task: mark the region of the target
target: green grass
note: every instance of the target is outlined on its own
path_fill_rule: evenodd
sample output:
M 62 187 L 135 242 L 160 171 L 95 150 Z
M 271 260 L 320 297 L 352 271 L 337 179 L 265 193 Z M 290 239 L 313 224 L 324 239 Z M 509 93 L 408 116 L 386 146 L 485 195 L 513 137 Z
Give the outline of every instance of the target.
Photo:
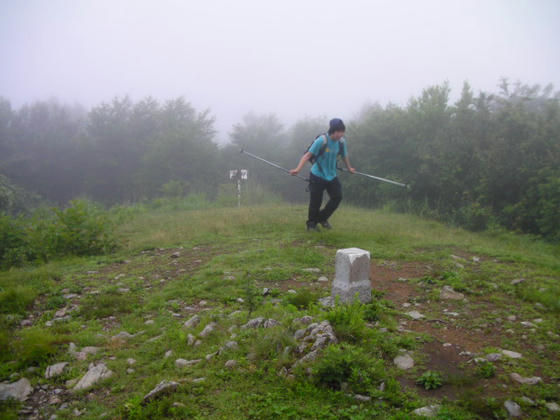
M 553 378 L 560 378 L 558 329 L 560 262 L 560 248 L 527 236 L 497 231 L 476 234 L 409 215 L 344 207 L 332 219 L 333 231 L 309 234 L 305 231 L 306 207 L 280 205 L 259 207 L 187 209 L 197 207 L 122 208 L 113 210 L 119 247 L 112 255 L 64 259 L 41 266 L 0 272 L 0 380 L 25 376 L 36 386 L 64 387 L 65 380 L 82 377 L 91 362 L 103 360 L 115 375 L 92 390 L 88 398 L 63 394 L 69 408 L 55 411 L 59 418 L 73 418 L 73 409 L 85 410 L 81 418 L 97 418 L 105 412 L 109 418 L 151 419 L 156 418 L 322 418 L 329 419 L 410 418 L 412 409 L 436 402 L 442 404 L 441 419 L 485 418 L 489 413 L 503 414 L 504 395 L 469 392 L 491 380 L 507 384 L 511 399 L 527 396 L 538 402 L 536 407 L 523 407 L 524 412 L 543 419 L 550 415 L 543 402 L 559 400 Z M 371 251 L 373 265 L 394 264 L 397 270 L 405 264 L 421 267 L 427 274 L 407 279 L 406 286 L 413 292 L 408 303 L 417 305 L 437 332 L 447 325 L 477 334 L 486 333 L 499 341 L 495 348 L 485 344 L 485 353 L 496 352 L 500 348 L 522 351 L 523 360 L 503 359 L 490 365 L 466 364 L 462 369 L 469 381 L 449 380 L 426 396 L 415 380 L 430 367 L 423 347 L 435 339 L 428 333 L 409 333 L 399 327 L 406 310 L 379 291 L 374 291 L 372 304 L 357 303 L 326 310 L 317 305 L 318 298 L 328 295 L 330 286 L 317 281 L 320 275 L 332 280 L 336 248 L 360 247 Z M 339 340 L 315 362 L 294 371 L 294 377 L 278 376 L 279 371 L 298 360 L 293 334 L 299 327 L 291 321 L 304 315 L 331 322 Z M 163 379 L 181 381 L 178 391 L 146 405 L 141 398 Z M 452 302 L 452 309 L 462 315 L 453 319 L 441 314 L 449 304 L 438 297 L 445 284 L 466 295 L 466 302 Z M 509 372 L 543 376 L 545 383 L 526 388 L 515 387 L 509 379 Z M 391 360 L 403 349 L 410 351 L 418 365 L 409 372 L 398 371 Z M 242 324 L 257 316 L 276 319 L 280 325 L 269 329 L 239 329 Z M 64 360 L 72 364 L 62 378 L 45 380 L 45 366 Z M 100 352 L 78 361 L 68 353 L 69 341 L 80 347 L 97 346 Z M 197 346 L 187 345 L 188 334 L 198 335 L 209 322 L 217 322 L 217 329 Z M 202 363 L 180 370 L 174 364 L 175 358 L 203 359 Z M 3 417 L 16 418 L 19 404 L 2 403 Z M 222 352 L 207 361 L 204 356 L 218 351 L 225 342 L 234 339 L 239 347 Z M 449 399 L 431 396 L 436 392 L 464 387 L 464 391 Z M 202 319 L 199 325 L 188 330 L 182 324 L 196 311 Z M 57 310 L 77 306 L 67 319 L 53 321 Z M 138 336 L 117 342 L 110 338 L 122 330 Z M 519 320 L 543 319 L 532 333 Z M 238 361 L 234 370 L 223 366 L 229 358 Z M 370 396 L 370 401 L 357 401 L 352 393 Z M 526 278 L 523 283 L 511 285 L 514 278 Z M 126 364 L 127 357 L 137 360 L 133 367 Z M 30 320 L 32 326 L 21 327 L 23 320 Z M 205 377 L 204 382 L 192 383 L 191 379 Z M 320 268 L 320 273 L 310 272 L 305 268 Z M 264 287 L 271 289 L 267 296 L 261 295 Z M 470 257 L 477 256 L 482 260 L 475 264 Z M 75 292 L 79 298 L 65 298 Z M 513 313 L 517 321 L 506 320 Z M 457 261 L 451 254 L 465 257 Z M 172 357 L 163 356 L 170 349 Z

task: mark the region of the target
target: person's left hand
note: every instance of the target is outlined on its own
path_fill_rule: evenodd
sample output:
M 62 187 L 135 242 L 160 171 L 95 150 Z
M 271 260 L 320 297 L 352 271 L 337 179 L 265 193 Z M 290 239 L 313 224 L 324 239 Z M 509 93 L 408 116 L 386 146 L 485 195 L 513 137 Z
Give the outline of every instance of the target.
M 356 172 L 355 168 L 352 167 L 348 168 L 348 169 L 351 174 L 355 174 Z

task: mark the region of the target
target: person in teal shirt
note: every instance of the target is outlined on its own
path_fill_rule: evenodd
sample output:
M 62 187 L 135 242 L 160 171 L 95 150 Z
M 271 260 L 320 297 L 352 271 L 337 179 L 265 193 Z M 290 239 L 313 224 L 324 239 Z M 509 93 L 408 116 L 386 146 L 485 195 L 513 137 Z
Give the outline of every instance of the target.
M 307 225 L 308 231 L 319 231 L 318 224 L 327 230 L 332 228 L 328 220 L 337 208 L 342 200 L 342 188 L 337 176 L 336 164 L 338 155 L 341 156 L 350 173 L 355 173 L 355 169 L 351 166 L 349 161 L 346 141 L 344 137 L 345 131 L 345 125 L 341 119 L 335 118 L 330 121 L 328 133 L 320 136 L 315 140 L 309 149 L 302 157 L 297 167 L 289 171 L 291 175 L 297 175 L 301 170 L 306 162 L 315 157 L 310 174 L 310 183 L 309 187 L 310 197 Z M 329 200 L 322 210 L 320 209 L 325 189 L 329 196 Z

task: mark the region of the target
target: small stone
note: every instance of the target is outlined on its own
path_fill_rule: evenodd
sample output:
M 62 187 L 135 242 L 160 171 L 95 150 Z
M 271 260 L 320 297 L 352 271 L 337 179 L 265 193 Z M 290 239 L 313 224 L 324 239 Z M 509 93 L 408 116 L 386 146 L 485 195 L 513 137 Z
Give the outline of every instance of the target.
M 431 406 L 427 406 L 416 409 L 413 412 L 415 415 L 429 417 L 431 417 L 436 416 L 441 407 L 440 405 L 429 405 Z
M 508 320 L 513 322 L 514 321 L 517 319 L 515 315 L 511 315 L 507 317 Z
M 26 378 L 22 378 L 17 381 L 12 383 L 8 383 L 6 382 L 0 383 L 0 400 L 14 399 L 19 401 L 23 401 L 27 400 L 28 396 L 33 392 L 33 388 L 30 383 Z
M 520 375 L 517 373 L 511 373 L 510 375 L 511 379 L 521 384 L 528 385 L 535 385 L 542 382 L 542 378 L 536 376 L 532 377 L 524 377 Z
M 329 281 L 327 277 L 325 276 L 321 276 L 318 278 L 318 282 L 327 282 Z
M 237 365 L 237 361 L 232 359 L 233 360 L 229 360 L 225 363 L 225 367 L 230 368 L 232 368 L 236 366 Z
M 289 289 L 287 292 L 290 294 L 297 294 L 297 291 L 293 289 Z
M 508 412 L 508 414 L 512 417 L 519 417 L 522 415 L 520 406 L 516 403 L 510 400 L 506 400 L 508 401 L 505 401 L 504 406 Z
M 547 402 L 549 403 L 545 403 L 545 405 L 550 411 L 555 412 L 559 412 L 560 410 L 560 406 L 558 403 L 554 402 Z
M 90 346 L 86 346 L 81 349 L 81 352 L 93 355 L 98 353 L 101 349 L 98 347 Z
M 129 339 L 134 337 L 134 335 L 129 333 L 125 331 L 122 331 L 117 334 L 111 337 L 111 340 L 115 341 L 116 340 L 124 340 Z
M 165 358 L 169 358 L 172 354 L 173 353 L 172 350 L 169 350 L 165 352 L 164 356 Z
M 183 325 L 184 328 L 191 328 L 195 327 L 199 324 L 200 320 L 200 318 L 198 315 L 194 315 L 186 321 Z
M 356 400 L 366 402 L 371 400 L 371 397 L 369 396 L 358 394 L 354 394 L 353 396 Z
M 519 399 L 522 401 L 527 404 L 532 406 L 536 405 L 535 401 L 528 397 L 524 396 L 523 396 Z
M 192 383 L 200 383 L 205 381 L 207 379 L 204 377 L 199 377 L 201 378 L 196 378 L 192 380 Z
M 126 372 L 129 374 L 131 374 L 135 372 L 136 371 L 132 368 L 127 368 Z
M 106 379 L 112 376 L 113 372 L 107 368 L 104 363 L 99 363 L 97 366 L 92 363 L 89 368 L 88 372 L 82 377 L 74 387 L 72 391 L 76 391 L 88 388 L 101 380 Z
M 443 347 L 451 347 L 452 345 L 452 343 L 443 343 Z
M 491 353 L 486 355 L 486 360 L 489 362 L 495 362 L 501 359 L 502 355 L 503 354 L 497 353 Z
M 319 304 L 324 307 L 334 307 L 335 303 L 335 301 L 333 297 L 331 296 L 327 296 L 319 299 Z
M 134 365 L 136 362 L 136 360 L 132 358 L 127 358 L 127 363 L 130 365 Z
M 419 312 L 415 310 L 405 313 L 414 320 L 419 320 L 425 317 L 424 316 L 424 315 Z
M 520 324 L 526 327 L 531 327 L 533 328 L 537 326 L 531 322 L 527 321 L 523 321 L 521 322 L 520 323 Z
M 408 370 L 414 366 L 414 361 L 410 355 L 408 354 L 403 354 L 405 355 L 400 355 L 394 358 L 394 364 L 399 368 L 404 370 Z
M 441 299 L 460 300 L 464 299 L 464 294 L 459 292 L 454 291 L 452 287 L 447 285 L 445 287 L 444 285 L 440 293 L 440 297 Z
M 227 349 L 231 350 L 235 350 L 238 349 L 238 343 L 235 341 L 227 341 L 224 347 Z
M 177 382 L 162 380 L 157 386 L 144 396 L 143 400 L 144 404 L 160 397 L 161 396 L 175 391 L 179 385 Z
M 154 320 L 153 320 L 149 319 L 151 320 L 146 320 L 145 323 L 147 325 L 152 325 L 154 324 Z
M 121 293 L 127 293 L 131 291 L 129 290 L 131 289 L 122 287 L 117 290 Z
M 518 359 L 522 358 L 522 354 L 521 354 L 517 352 L 506 350 L 501 350 L 502 354 L 506 356 L 514 359 Z
M 69 363 L 67 362 L 62 362 L 47 367 L 45 373 L 45 378 L 48 379 L 61 375 L 66 367 Z
M 194 365 L 199 363 L 203 360 L 201 359 L 188 360 L 182 359 L 178 359 L 175 361 L 175 365 L 179 368 L 181 368 Z
M 187 336 L 187 344 L 190 346 L 194 345 L 194 344 L 196 340 L 195 336 L 189 333 Z
M 207 301 L 206 300 L 203 300 L 199 301 L 198 305 L 201 306 L 205 306 L 207 305 Z
M 170 257 L 173 258 L 179 258 L 181 254 L 179 253 L 181 252 L 175 252 L 171 254 Z
M 509 283 L 512 285 L 516 285 L 521 283 L 525 281 L 525 279 L 523 278 L 518 278 L 513 280 Z
M 88 271 L 85 273 L 89 275 L 98 274 L 98 271 L 92 270 Z
M 210 322 L 200 333 L 199 336 L 201 337 L 205 337 L 210 334 L 216 329 L 217 325 L 218 324 L 214 322 Z
M 321 270 L 318 268 L 305 268 L 301 270 L 305 272 L 315 273 L 319 273 Z

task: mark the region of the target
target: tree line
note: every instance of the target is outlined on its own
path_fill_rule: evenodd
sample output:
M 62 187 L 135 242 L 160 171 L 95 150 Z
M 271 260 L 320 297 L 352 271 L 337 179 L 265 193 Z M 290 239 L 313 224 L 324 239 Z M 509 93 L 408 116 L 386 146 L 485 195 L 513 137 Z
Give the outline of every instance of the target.
M 0 212 L 20 213 L 45 201 L 62 206 L 75 197 L 86 197 L 108 205 L 203 193 L 210 199 L 232 191 L 227 175 L 229 169 L 248 168 L 250 175 L 250 184 L 274 193 L 289 201 L 306 200 L 305 183 L 239 154 L 241 147 L 289 168 L 294 167 L 312 140 L 326 128 L 329 117 L 306 117 L 287 127 L 274 115 L 249 114 L 231 129 L 229 143 L 223 147 L 217 144 L 213 117 L 208 110 L 199 111 L 181 97 L 162 102 L 149 97 L 135 102 L 124 96 L 86 110 L 82 107 L 64 105 L 55 100 L 40 101 L 14 109 L 8 100 L 0 98 Z M 353 165 L 359 170 L 410 184 L 409 191 L 342 173 L 346 201 L 363 207 L 389 206 L 400 211 L 412 211 L 478 230 L 494 225 L 560 240 L 560 94 L 551 87 L 531 86 L 502 80 L 496 92 L 474 92 L 466 82 L 457 101 L 451 102 L 448 83 L 426 88 L 404 106 L 375 104 L 364 107 L 356 117 L 346 121 L 349 153 Z

